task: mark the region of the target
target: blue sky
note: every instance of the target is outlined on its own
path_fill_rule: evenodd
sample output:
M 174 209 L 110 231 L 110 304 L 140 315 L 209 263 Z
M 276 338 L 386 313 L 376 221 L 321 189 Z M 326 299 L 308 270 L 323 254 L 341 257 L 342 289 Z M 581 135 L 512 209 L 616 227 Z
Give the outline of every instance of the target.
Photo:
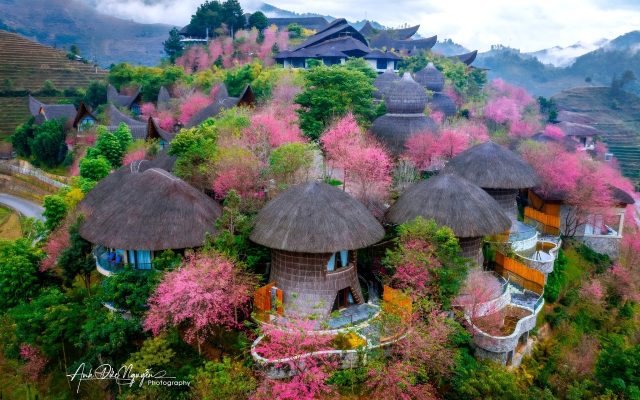
M 365 0 L 318 0 L 310 1 L 288 0 L 273 0 L 268 2 L 280 8 L 298 12 L 312 12 L 346 18 L 351 20 L 372 19 L 391 27 L 420 24 L 420 34 L 427 37 L 436 34 L 441 38 L 449 38 L 471 49 L 488 50 L 492 44 L 503 44 L 529 52 L 558 45 L 567 46 L 579 42 L 591 43 L 603 38 L 611 39 L 630 31 L 640 29 L 640 0 Z M 141 22 L 162 22 L 181 26 L 187 22 L 201 0 L 84 0 L 97 4 L 98 8 L 112 14 Z M 260 2 L 255 0 L 239 0 L 246 10 L 256 9 Z

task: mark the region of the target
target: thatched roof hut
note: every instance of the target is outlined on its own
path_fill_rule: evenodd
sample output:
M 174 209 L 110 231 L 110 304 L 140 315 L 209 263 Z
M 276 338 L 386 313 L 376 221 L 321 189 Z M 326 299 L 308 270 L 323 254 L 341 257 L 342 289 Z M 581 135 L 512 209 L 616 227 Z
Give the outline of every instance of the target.
M 433 120 L 422 114 L 409 114 L 405 115 L 399 114 L 386 114 L 376 119 L 373 124 L 371 130 L 380 141 L 382 141 L 393 154 L 398 155 L 405 151 L 405 144 L 409 137 L 417 133 L 430 132 L 437 132 L 437 126 Z
M 382 74 L 378 75 L 374 81 L 373 85 L 377 90 L 373 93 L 374 98 L 379 99 L 383 99 L 387 90 L 392 83 L 400 80 L 393 70 L 387 68 Z
M 414 80 L 407 71 L 400 80 L 393 82 L 389 85 L 384 97 L 385 103 L 388 113 L 395 114 L 408 114 L 423 113 L 428 102 L 428 98 L 423 87 Z
M 421 181 L 405 191 L 391 208 L 387 211 L 386 219 L 395 224 L 401 224 L 412 220 L 419 216 L 428 219 L 433 219 L 440 225 L 450 227 L 458 238 L 471 238 L 502 233 L 511 226 L 511 222 L 497 202 L 482 189 L 464 179 L 452 174 L 444 173 L 429 179 Z
M 443 74 L 435 67 L 433 63 L 429 63 L 426 67 L 419 71 L 414 74 L 415 81 L 423 86 L 427 89 L 436 92 L 440 92 L 443 90 L 445 83 L 445 79 Z
M 85 216 L 89 215 L 105 201 L 107 197 L 118 193 L 115 188 L 126 185 L 129 178 L 135 174 L 140 173 L 152 168 L 159 168 L 171 173 L 177 157 L 168 155 L 166 151 L 162 151 L 156 157 L 151 160 L 141 160 L 135 161 L 128 165 L 124 166 L 113 172 L 99 182 L 93 189 L 88 192 L 84 198 L 78 205 L 78 210 L 82 212 Z
M 534 187 L 538 185 L 539 179 L 532 167 L 516 154 L 510 150 L 493 142 L 489 141 L 472 147 L 461 153 L 448 162 L 445 171 L 452 172 L 485 189 L 521 189 Z
M 152 168 L 140 173 L 130 174 L 125 185 L 117 185 L 110 190 L 113 194 L 104 198 L 85 219 L 80 228 L 81 236 L 92 243 L 112 248 L 123 249 L 156 251 L 168 249 L 181 249 L 201 246 L 207 233 L 216 234 L 215 222 L 222 212 L 221 207 L 209 197 L 166 171 L 158 168 Z
M 437 92 L 433 94 L 433 97 L 429 103 L 430 110 L 443 113 L 447 117 L 451 117 L 457 113 L 457 107 L 454 101 L 450 97 L 445 94 Z
M 331 253 L 343 250 L 353 250 L 366 247 L 375 243 L 384 237 L 384 229 L 365 206 L 342 190 L 322 182 L 312 182 L 291 187 L 269 202 L 259 213 L 255 222 L 255 227 L 250 237 L 252 241 L 273 249 L 304 253 Z

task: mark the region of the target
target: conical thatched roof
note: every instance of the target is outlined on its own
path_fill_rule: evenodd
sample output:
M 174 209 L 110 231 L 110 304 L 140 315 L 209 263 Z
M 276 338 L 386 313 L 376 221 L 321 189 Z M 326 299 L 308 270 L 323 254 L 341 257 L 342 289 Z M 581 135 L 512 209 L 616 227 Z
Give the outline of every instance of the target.
M 415 81 L 423 86 L 427 89 L 436 92 L 440 92 L 443 90 L 445 83 L 445 79 L 443 74 L 435 67 L 433 63 L 429 63 L 425 68 L 419 71 L 414 74 Z
M 406 190 L 389 210 L 386 215 L 386 219 L 395 224 L 401 224 L 420 216 L 426 219 L 433 219 L 440 225 L 449 226 L 458 238 L 469 238 L 497 234 L 506 231 L 511 225 L 511 221 L 504 212 L 502 208 L 492 197 L 479 187 L 463 179 L 452 174 L 441 174 L 427 180 L 423 180 Z
M 429 103 L 429 106 L 432 111 L 438 111 L 443 113 L 447 117 L 455 115 L 457 111 L 457 107 L 453 100 L 448 96 L 442 93 L 434 93 L 433 97 Z
M 485 189 L 519 189 L 535 187 L 539 182 L 538 177 L 532 167 L 516 154 L 504 147 L 490 141 L 475 146 L 461 153 L 448 162 L 445 170 L 452 172 Z
M 384 143 L 391 152 L 397 155 L 405 151 L 405 146 L 406 140 L 414 134 L 425 132 L 437 132 L 437 126 L 434 121 L 422 114 L 409 114 L 405 115 L 397 114 L 386 114 L 376 119 L 373 123 L 371 131 L 380 141 Z
M 389 88 L 390 84 L 394 82 L 401 80 L 391 69 L 386 69 L 382 74 L 378 75 L 374 81 L 373 85 L 377 89 L 374 93 L 374 98 L 383 99 L 386 92 Z
M 364 205 L 339 188 L 320 182 L 312 182 L 291 187 L 272 200 L 259 212 L 251 238 L 254 242 L 275 249 L 295 252 L 314 253 L 330 253 L 342 250 L 352 250 L 366 247 L 375 243 L 384 237 L 384 229 Z
M 140 173 L 132 173 L 122 179 L 113 179 L 107 182 L 101 191 L 106 194 L 87 216 L 80 229 L 81 236 L 90 242 L 112 248 L 155 251 L 159 250 L 191 248 L 201 246 L 207 233 L 216 234 L 215 221 L 221 214 L 221 207 L 209 197 L 166 171 L 158 168 L 152 168 Z
M 385 103 L 388 113 L 407 114 L 423 113 L 425 109 L 428 99 L 424 89 L 421 85 L 414 81 L 408 72 L 403 75 L 402 79 L 391 83 L 385 93 L 384 97 Z

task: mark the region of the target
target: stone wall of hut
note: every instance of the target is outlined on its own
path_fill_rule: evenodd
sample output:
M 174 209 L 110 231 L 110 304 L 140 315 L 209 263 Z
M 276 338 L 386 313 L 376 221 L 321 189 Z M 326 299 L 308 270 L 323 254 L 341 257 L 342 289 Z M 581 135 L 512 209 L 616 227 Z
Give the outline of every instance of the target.
M 363 298 L 357 275 L 357 270 L 355 260 L 355 252 L 349 252 L 349 266 L 327 272 L 327 264 L 332 255 L 331 253 L 314 254 L 310 253 L 300 253 L 277 250 L 272 250 L 272 259 L 270 281 L 275 282 L 276 286 L 283 291 L 284 315 L 315 315 L 326 318 L 331 312 L 339 290 L 350 288 L 355 303 L 363 303 Z
M 481 249 L 482 243 L 482 237 L 476 237 L 474 238 L 459 238 L 459 243 L 461 248 L 462 256 L 466 258 L 469 258 L 475 261 L 481 266 L 484 260 Z

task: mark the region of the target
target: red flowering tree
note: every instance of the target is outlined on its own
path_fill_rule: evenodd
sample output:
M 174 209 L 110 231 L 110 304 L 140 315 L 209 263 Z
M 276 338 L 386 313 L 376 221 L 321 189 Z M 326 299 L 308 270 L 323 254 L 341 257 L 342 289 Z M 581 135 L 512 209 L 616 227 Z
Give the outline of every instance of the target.
M 194 115 L 212 103 L 211 99 L 202 93 L 198 92 L 194 92 L 182 101 L 179 110 L 180 115 L 179 120 L 183 125 L 186 125 Z
M 29 344 L 22 344 L 20 347 L 20 357 L 27 362 L 22 368 L 23 374 L 35 381 L 42 377 L 45 368 L 49 361 L 45 355 L 36 347 Z
M 375 212 L 378 204 L 388 196 L 388 192 L 391 182 L 391 170 L 392 164 L 391 159 L 383 147 L 370 137 L 365 134 L 358 125 L 353 114 L 349 113 L 346 116 L 337 121 L 321 136 L 320 141 L 325 151 L 326 158 L 330 166 L 342 171 L 345 190 L 349 191 Z
M 50 234 L 42 249 L 46 256 L 46 258 L 41 261 L 39 270 L 42 272 L 51 270 L 56 266 L 58 258 L 62 252 L 70 246 L 70 237 L 67 224 L 63 224 Z
M 474 325 L 476 322 L 477 318 L 497 313 L 503 305 L 499 304 L 495 301 L 502 295 L 502 286 L 497 277 L 480 269 L 474 269 L 468 274 L 460 295 L 455 299 L 455 304 L 463 308 L 466 314 Z
M 337 394 L 334 388 L 325 382 L 332 371 L 337 367 L 337 363 L 332 357 L 325 354 L 318 354 L 310 356 L 309 353 L 331 349 L 334 335 L 320 334 L 314 331 L 315 321 L 296 320 L 292 319 L 282 326 L 263 325 L 262 329 L 264 337 L 255 348 L 255 352 L 260 356 L 270 361 L 278 368 L 290 370 L 293 376 L 289 379 L 277 380 L 265 378 L 262 384 L 253 398 L 258 399 L 286 399 L 293 400 L 300 399 L 311 400 L 323 396 L 332 396 Z
M 523 158 L 531 164 L 541 178 L 540 190 L 544 196 L 562 196 L 564 204 L 570 206 L 569 212 L 565 214 L 563 222 L 566 236 L 574 236 L 578 228 L 586 223 L 592 215 L 597 214 L 607 218 L 613 203 L 611 195 L 611 181 L 615 174 L 607 165 L 592 159 L 584 152 L 571 152 L 564 149 L 561 145 L 554 143 L 537 143 L 527 145 L 521 148 Z
M 240 328 L 240 318 L 250 312 L 249 305 L 256 282 L 255 278 L 234 265 L 230 259 L 217 253 L 189 255 L 179 269 L 166 273 L 155 291 L 148 300 L 149 310 L 142 326 L 156 336 L 171 326 L 177 327 L 182 331 L 187 342 L 200 344 L 207 338 L 219 333 L 224 329 Z
M 213 189 L 217 198 L 224 198 L 229 191 L 233 189 L 243 198 L 258 198 L 262 196 L 264 187 L 263 183 L 260 178 L 262 168 L 264 164 L 257 156 L 248 149 L 239 145 L 233 145 L 219 149 L 214 162 L 214 176 L 212 184 Z

